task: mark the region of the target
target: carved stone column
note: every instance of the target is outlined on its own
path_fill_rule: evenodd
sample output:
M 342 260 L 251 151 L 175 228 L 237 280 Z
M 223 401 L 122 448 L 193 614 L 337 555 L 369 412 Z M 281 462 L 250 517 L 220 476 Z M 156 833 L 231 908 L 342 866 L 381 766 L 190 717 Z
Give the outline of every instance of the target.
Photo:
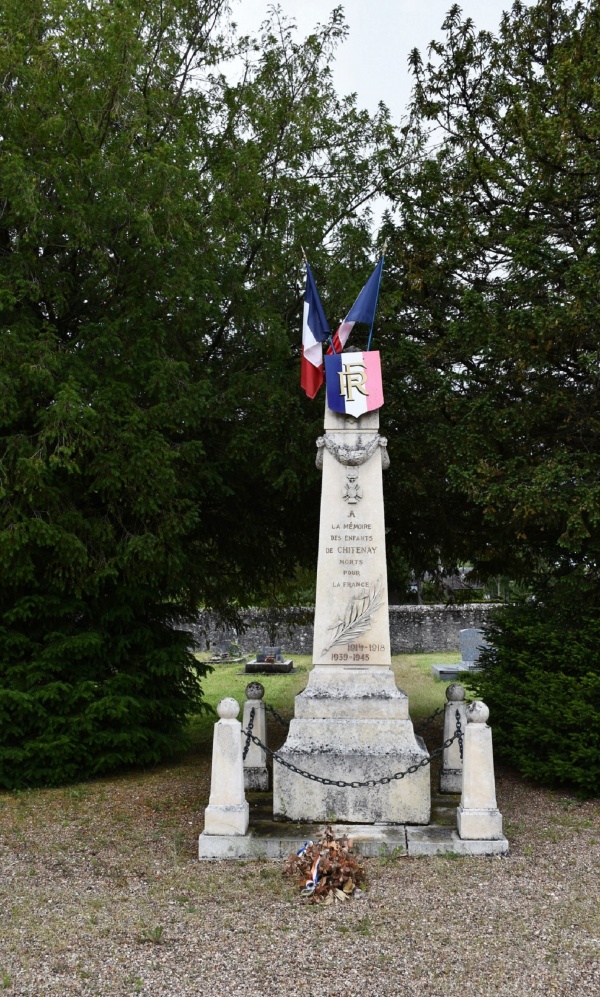
M 297 699 L 288 737 L 280 753 L 289 762 L 316 775 L 347 782 L 363 782 L 389 776 L 429 757 L 421 739 L 415 737 L 405 694 L 397 689 L 391 669 L 382 470 L 389 465 L 385 439 L 379 435 L 379 411 L 352 418 L 326 409 L 324 434 L 317 442 L 317 465 L 323 473 L 312 672 L 306 689 Z M 307 779 L 274 762 L 274 815 L 298 820 L 349 821 L 360 823 L 428 823 L 430 814 L 430 778 L 427 766 L 402 780 L 367 788 L 330 787 Z

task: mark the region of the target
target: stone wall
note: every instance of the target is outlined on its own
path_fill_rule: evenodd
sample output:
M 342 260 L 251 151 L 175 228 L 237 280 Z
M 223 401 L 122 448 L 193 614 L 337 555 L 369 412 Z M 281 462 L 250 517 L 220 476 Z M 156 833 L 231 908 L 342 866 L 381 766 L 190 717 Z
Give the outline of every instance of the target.
M 459 631 L 464 628 L 482 627 L 495 606 L 489 602 L 459 605 L 402 605 L 389 607 L 391 646 L 392 654 L 459 651 Z M 200 613 L 196 626 L 188 627 L 194 634 L 197 649 L 205 650 L 211 642 L 219 642 L 228 638 L 237 640 L 246 651 L 253 652 L 265 645 L 280 644 L 287 654 L 311 654 L 313 638 L 313 609 L 290 608 L 285 610 L 250 609 L 242 612 L 243 626 L 236 635 L 231 629 L 227 630 L 208 612 Z

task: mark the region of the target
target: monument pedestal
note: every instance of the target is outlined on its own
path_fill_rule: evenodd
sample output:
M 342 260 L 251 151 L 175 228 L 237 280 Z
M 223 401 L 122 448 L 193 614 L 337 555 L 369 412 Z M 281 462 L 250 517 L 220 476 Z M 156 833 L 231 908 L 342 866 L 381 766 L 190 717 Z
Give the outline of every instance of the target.
M 347 782 L 366 782 L 389 777 L 429 757 L 423 741 L 416 737 L 408 713 L 408 697 L 395 686 L 393 672 L 388 668 L 355 669 L 351 666 L 315 666 L 310 676 L 308 688 L 295 701 L 295 718 L 291 722 L 287 740 L 278 753 L 286 761 L 319 777 Z M 388 784 L 353 788 L 326 785 L 299 775 L 274 762 L 274 816 L 287 819 L 368 824 L 372 823 L 427 824 L 430 819 L 430 772 L 426 766 L 400 780 L 391 780 Z
M 386 441 L 378 435 L 378 411 L 368 412 L 358 418 L 341 415 L 326 408 L 325 435 L 318 440 L 317 464 L 323 471 L 313 655 L 314 666 L 306 690 L 295 699 L 295 712 L 285 744 L 278 753 L 284 761 L 317 777 L 311 780 L 273 761 L 273 816 L 292 820 L 358 823 L 429 823 L 431 799 L 429 766 L 425 766 L 397 781 L 390 777 L 429 758 L 423 741 L 414 734 L 406 695 L 397 689 L 391 668 L 382 476 L 382 468 L 388 464 Z M 352 783 L 390 779 L 384 785 L 359 787 L 323 785 L 323 779 Z

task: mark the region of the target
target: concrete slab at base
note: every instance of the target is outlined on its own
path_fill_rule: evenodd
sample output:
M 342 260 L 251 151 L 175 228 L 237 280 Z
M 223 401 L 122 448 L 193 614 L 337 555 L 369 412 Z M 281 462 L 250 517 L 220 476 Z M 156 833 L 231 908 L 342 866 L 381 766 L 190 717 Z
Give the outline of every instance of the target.
M 260 828 L 253 828 L 243 837 L 230 835 L 218 837 L 202 833 L 199 838 L 199 860 L 231 859 L 235 860 L 260 859 L 280 860 L 286 858 L 304 846 L 308 840 L 318 840 L 326 825 L 281 825 L 279 833 L 270 831 L 265 835 Z M 334 824 L 333 829 L 336 836 L 347 835 L 358 852 L 365 857 L 397 856 L 406 854 L 406 832 L 404 826 L 390 825 L 352 825 Z
M 460 838 L 456 830 L 449 827 L 431 825 L 424 827 L 407 827 L 407 849 L 409 857 L 424 857 L 448 854 L 463 856 L 490 855 L 507 855 L 509 850 L 509 844 L 506 838 L 501 838 L 494 840 L 465 840 Z
M 337 824 L 332 826 L 336 835 L 347 834 L 360 854 L 365 857 L 429 857 L 439 855 L 479 856 L 508 854 L 509 846 L 507 839 L 478 841 L 474 840 L 462 840 L 453 828 L 436 825 L 417 827 L 406 827 L 395 825 L 343 825 Z M 199 838 L 199 860 L 283 860 L 299 850 L 309 840 L 318 840 L 325 825 L 281 825 L 280 832 L 261 833 L 261 826 L 253 828 L 244 836 L 225 835 L 221 836 L 201 834 Z

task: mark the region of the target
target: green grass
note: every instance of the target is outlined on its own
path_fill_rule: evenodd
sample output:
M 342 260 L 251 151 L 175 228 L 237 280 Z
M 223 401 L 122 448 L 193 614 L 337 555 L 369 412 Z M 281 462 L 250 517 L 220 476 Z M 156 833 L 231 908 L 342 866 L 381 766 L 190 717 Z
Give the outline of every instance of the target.
M 409 697 L 409 708 L 412 719 L 417 722 L 429 716 L 439 707 L 446 704 L 445 691 L 449 683 L 442 682 L 433 678 L 430 669 L 432 664 L 452 664 L 461 662 L 461 653 L 451 653 L 432 653 L 413 655 L 397 655 L 392 657 L 392 666 L 398 687 L 404 691 Z
M 256 678 L 265 688 L 264 700 L 289 720 L 294 714 L 294 697 L 305 688 L 312 665 L 311 657 L 307 655 L 294 655 L 294 672 L 290 674 L 266 675 L 246 675 L 240 663 L 215 665 L 213 671 L 201 681 L 206 701 L 214 710 L 221 699 L 232 695 L 242 706 L 245 699 L 245 689 L 248 683 Z M 446 684 L 433 679 L 429 667 L 434 663 L 458 663 L 461 659 L 459 653 L 431 653 L 415 655 L 397 655 L 392 658 L 392 666 L 398 686 L 408 695 L 410 712 L 414 722 L 431 715 L 440 706 L 444 705 Z M 194 743 L 199 747 L 210 746 L 216 714 L 208 714 L 193 719 L 191 727 Z
M 244 674 L 242 663 L 214 665 L 214 670 L 201 681 L 206 702 L 215 710 L 219 701 L 226 697 L 234 697 L 242 706 L 245 699 L 245 687 L 253 680 L 259 681 L 265 688 L 264 701 L 272 706 L 288 720 L 293 716 L 294 697 L 306 687 L 312 659 L 307 655 L 293 655 L 294 672 L 289 674 L 261 675 Z M 194 743 L 199 746 L 212 744 L 213 726 L 217 718 L 216 713 L 193 718 L 191 727 Z

